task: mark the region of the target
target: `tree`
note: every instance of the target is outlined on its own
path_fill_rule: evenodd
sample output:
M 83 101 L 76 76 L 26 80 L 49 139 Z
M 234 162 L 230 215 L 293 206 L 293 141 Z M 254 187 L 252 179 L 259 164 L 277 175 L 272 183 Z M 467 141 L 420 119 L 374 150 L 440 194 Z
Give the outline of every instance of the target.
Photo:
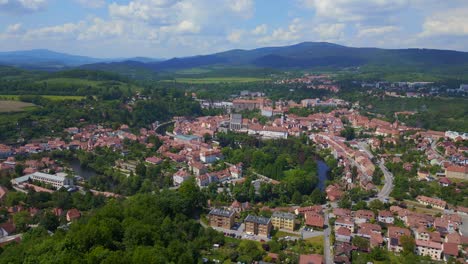
M 44 213 L 44 214 L 41 218 L 39 224 L 39 225 L 44 227 L 47 230 L 51 231 L 55 231 L 60 224 L 58 219 L 55 215 L 48 211 Z
M 352 244 L 357 247 L 361 250 L 363 251 L 367 251 L 369 249 L 370 245 L 370 241 L 362 237 L 358 236 L 354 236 L 352 240 Z
M 403 251 L 404 254 L 413 254 L 415 250 L 416 246 L 415 245 L 415 239 L 411 236 L 405 236 L 407 235 L 400 237 L 401 243 L 402 243 Z
M 355 138 L 355 131 L 353 127 L 348 126 L 343 130 L 342 130 L 340 134 L 341 136 L 346 138 L 347 141 L 351 140 Z
M 376 211 L 384 209 L 384 205 L 385 206 L 383 202 L 378 199 L 374 199 L 376 200 L 372 200 L 369 204 L 369 208 L 374 211 Z
M 302 195 L 297 191 L 295 191 L 292 197 L 291 202 L 297 205 L 300 205 L 302 202 Z
M 13 217 L 13 221 L 15 225 L 18 232 L 22 232 L 27 230 L 28 226 L 30 223 L 31 218 L 30 217 L 29 212 L 25 211 L 21 211 L 23 212 L 16 213 Z
M 243 240 L 239 243 L 238 250 L 241 255 L 239 258 L 239 261 L 247 263 L 251 263 L 256 260 L 260 260 L 262 259 L 263 251 L 254 241 L 248 240 Z
M 146 167 L 144 163 L 140 163 L 138 164 L 137 165 L 135 171 L 137 175 L 143 177 L 143 179 L 146 175 Z

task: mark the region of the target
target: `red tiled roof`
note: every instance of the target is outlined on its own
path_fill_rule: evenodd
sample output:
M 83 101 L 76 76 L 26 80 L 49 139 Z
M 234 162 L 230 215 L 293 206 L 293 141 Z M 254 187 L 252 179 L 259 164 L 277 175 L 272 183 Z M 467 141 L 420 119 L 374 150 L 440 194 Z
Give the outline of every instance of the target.
M 299 264 L 323 264 L 323 256 L 318 254 L 310 254 L 308 255 L 300 255 L 299 260 Z

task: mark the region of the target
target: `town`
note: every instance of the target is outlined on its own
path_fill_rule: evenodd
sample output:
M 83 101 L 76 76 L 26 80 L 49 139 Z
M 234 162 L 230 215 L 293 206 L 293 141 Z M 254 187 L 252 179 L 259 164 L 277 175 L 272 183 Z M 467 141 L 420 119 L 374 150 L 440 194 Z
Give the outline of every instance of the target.
M 14 146 L 0 145 L 0 174 L 5 175 L 17 175 L 10 182 L 11 189 L 2 186 L 0 199 L 4 200 L 11 192 L 52 194 L 61 190 L 85 196 L 124 198 L 127 194 L 110 191 L 101 185 L 96 185 L 76 173 L 63 158 L 53 159 L 48 153 L 83 153 L 95 153 L 107 149 L 116 157 L 113 164 L 105 169 L 129 179 L 156 169 L 166 177 L 162 186 L 176 190 L 192 180 L 203 190 L 215 189 L 216 196 L 228 197 L 210 202 L 199 222 L 206 228 L 211 227 L 225 235 L 236 239 L 257 241 L 266 245 L 278 241 L 293 243 L 300 241 L 316 241 L 309 255 L 299 251 L 299 263 L 350 263 L 354 261 L 352 252 L 372 252 L 376 248 L 383 248 L 396 254 L 408 251 L 435 261 L 466 261 L 468 238 L 468 208 L 457 204 L 465 198 L 468 175 L 468 134 L 454 131 L 433 131 L 409 126 L 397 119 L 412 112 L 397 112 L 394 123 L 362 115 L 360 106 L 337 98 L 313 98 L 296 101 L 273 101 L 260 92 L 244 91 L 231 100 L 215 103 L 197 98 L 195 93 L 186 95 L 196 99 L 202 109 L 222 109 L 223 115 L 197 117 L 177 116 L 165 123 L 154 122 L 150 127 L 135 130 L 124 124 L 113 128 L 84 122 L 65 129 L 61 136 L 44 141 L 28 142 Z M 298 202 L 294 200 L 280 206 L 263 205 L 254 198 L 237 201 L 233 192 L 246 184 L 253 186 L 253 197 L 259 195 L 263 188 L 275 188 L 282 184 L 282 179 L 255 170 L 253 166 L 234 161 L 233 154 L 226 151 L 223 139 L 226 135 L 245 136 L 260 141 L 284 141 L 302 138 L 307 145 L 313 145 L 322 160 L 326 160 L 337 172 L 334 178 L 322 182 L 326 200 L 311 205 L 299 194 Z M 27 208 L 17 202 L 10 203 L 11 207 L 6 207 L 5 222 L 0 225 L 2 244 L 21 240 L 21 233 L 16 232 L 15 215 L 25 211 L 33 217 L 41 210 L 34 207 Z M 55 207 L 50 210 L 57 217 L 65 217 L 60 228 L 67 228 L 72 221 L 79 219 L 83 212 L 75 208 L 67 209 Z M 444 197 L 436 197 L 430 187 L 457 194 L 446 201 Z M 333 92 L 338 88 L 330 81 L 325 81 L 327 86 L 318 86 L 312 89 L 327 89 Z M 273 263 L 280 260 L 279 254 L 270 252 L 265 259 Z M 328 80 L 326 76 L 305 76 L 308 82 Z M 422 186 L 421 194 L 416 195 L 409 188 L 408 184 Z M 135 143 L 145 150 L 136 157 L 131 149 Z M 137 94 L 130 104 L 147 98 Z M 289 82 L 306 81 L 302 78 Z M 242 142 L 232 142 L 242 147 Z

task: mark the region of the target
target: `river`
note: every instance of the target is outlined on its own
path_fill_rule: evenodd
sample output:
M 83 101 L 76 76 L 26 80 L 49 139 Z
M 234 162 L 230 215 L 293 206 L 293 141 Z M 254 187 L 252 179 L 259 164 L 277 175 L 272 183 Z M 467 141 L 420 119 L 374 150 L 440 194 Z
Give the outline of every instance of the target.
M 319 180 L 318 186 L 323 192 L 325 189 L 325 183 L 328 178 L 328 174 L 329 168 L 327 164 L 323 161 L 318 159 L 317 161 L 317 165 Z
M 96 173 L 93 169 L 89 168 L 82 167 L 80 162 L 77 158 L 73 159 L 69 162 L 69 167 L 72 168 L 75 173 L 75 175 L 80 176 L 87 180 L 88 179 L 93 176 L 97 174 Z

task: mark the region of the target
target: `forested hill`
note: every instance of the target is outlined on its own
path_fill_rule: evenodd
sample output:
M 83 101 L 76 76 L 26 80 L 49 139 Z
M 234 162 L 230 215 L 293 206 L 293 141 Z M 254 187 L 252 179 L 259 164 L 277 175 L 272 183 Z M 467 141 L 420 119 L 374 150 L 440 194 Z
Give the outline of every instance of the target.
M 349 47 L 323 42 L 305 42 L 296 45 L 280 47 L 269 47 L 250 50 L 232 50 L 214 54 L 180 58 L 175 58 L 160 62 L 136 63 L 131 61 L 101 65 L 92 64 L 83 67 L 95 69 L 102 67 L 108 69 L 114 66 L 131 68 L 136 67 L 156 71 L 178 70 L 191 68 L 220 66 L 227 67 L 253 67 L 280 69 L 336 68 L 368 66 L 405 68 L 412 70 L 426 70 L 442 71 L 449 70 L 459 72 L 468 70 L 468 53 L 456 51 L 424 49 L 394 49 L 360 48 Z

